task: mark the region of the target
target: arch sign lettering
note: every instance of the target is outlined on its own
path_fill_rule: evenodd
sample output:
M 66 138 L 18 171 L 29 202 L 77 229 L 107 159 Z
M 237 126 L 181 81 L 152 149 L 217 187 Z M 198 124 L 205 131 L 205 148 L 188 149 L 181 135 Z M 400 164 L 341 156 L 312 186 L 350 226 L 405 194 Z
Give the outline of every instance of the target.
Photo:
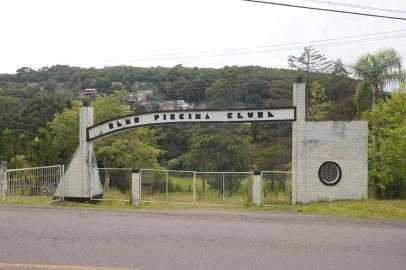
M 296 107 L 291 107 L 260 109 L 236 109 L 216 111 L 215 110 L 175 111 L 171 111 L 151 112 L 143 114 L 125 116 L 120 118 L 107 121 L 87 128 L 87 141 L 91 141 L 98 138 L 114 133 L 138 127 L 178 123 L 216 123 L 237 122 L 242 123 L 257 122 L 296 121 Z

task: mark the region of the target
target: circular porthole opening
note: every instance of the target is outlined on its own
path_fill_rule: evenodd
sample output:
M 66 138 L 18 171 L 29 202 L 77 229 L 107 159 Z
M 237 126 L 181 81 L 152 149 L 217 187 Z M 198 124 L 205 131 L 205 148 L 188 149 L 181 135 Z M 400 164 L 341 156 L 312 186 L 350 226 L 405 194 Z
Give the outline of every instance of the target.
M 335 185 L 340 181 L 342 172 L 340 167 L 337 163 L 330 161 L 326 162 L 324 162 L 320 167 L 318 173 L 320 181 L 324 184 L 330 186 Z

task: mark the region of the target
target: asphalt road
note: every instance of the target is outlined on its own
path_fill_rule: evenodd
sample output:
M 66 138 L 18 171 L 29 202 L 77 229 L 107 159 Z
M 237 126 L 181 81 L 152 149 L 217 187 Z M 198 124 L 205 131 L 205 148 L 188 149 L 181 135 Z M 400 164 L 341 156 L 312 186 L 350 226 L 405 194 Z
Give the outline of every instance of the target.
M 118 269 L 127 267 L 133 269 L 266 269 L 298 269 L 302 270 L 331 269 L 380 269 L 406 269 L 406 222 L 368 220 L 288 213 L 265 212 L 202 211 L 125 211 L 55 208 L 4 207 L 0 208 L 0 269 Z

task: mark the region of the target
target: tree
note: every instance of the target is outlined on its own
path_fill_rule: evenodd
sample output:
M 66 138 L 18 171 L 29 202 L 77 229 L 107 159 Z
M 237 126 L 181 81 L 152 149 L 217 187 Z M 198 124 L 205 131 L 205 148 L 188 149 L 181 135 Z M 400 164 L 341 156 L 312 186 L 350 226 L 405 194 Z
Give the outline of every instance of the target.
M 188 139 L 189 150 L 179 158 L 186 168 L 201 171 L 246 171 L 251 169 L 252 156 L 249 147 L 250 137 L 246 135 L 247 132 L 246 127 L 239 125 L 213 125 L 200 126 L 194 127 L 189 134 L 189 141 Z M 224 189 L 230 192 L 238 190 L 242 179 L 235 179 L 235 181 L 226 181 Z M 221 192 L 222 188 L 221 181 L 217 181 L 213 178 L 207 180 L 212 188 Z M 203 179 L 203 189 L 205 186 L 205 179 Z
M 360 58 L 354 66 L 355 75 L 362 80 L 357 88 L 356 98 L 357 97 L 361 96 L 363 91 L 370 91 L 372 94 L 372 109 L 373 111 L 383 94 L 385 86 L 389 83 L 397 80 L 401 82 L 404 78 L 404 73 L 402 69 L 402 61 L 400 55 L 393 49 L 387 49 L 385 50 L 380 50 L 373 54 L 370 53 Z
M 163 152 L 156 147 L 156 139 L 150 129 L 142 128 L 138 128 L 135 130 L 103 138 L 95 142 L 96 154 L 101 163 L 104 167 L 155 168 L 159 168 L 157 160 L 158 156 Z M 96 123 L 101 122 L 116 117 L 130 114 L 131 111 L 128 105 L 124 103 L 126 92 L 122 91 L 117 91 L 114 95 L 105 97 L 99 97 L 90 105 L 94 106 Z M 107 190 L 110 184 L 110 173 L 106 172 L 104 186 Z
M 370 126 L 369 165 L 369 177 L 370 191 L 373 197 L 380 198 L 399 198 L 406 199 L 406 146 L 405 142 L 406 138 L 406 86 L 405 86 L 391 94 L 387 101 L 379 103 L 373 112 L 369 112 L 364 115 L 368 121 Z
M 360 113 L 369 109 L 372 105 L 372 93 L 369 85 L 365 83 L 361 82 L 355 85 L 355 91 L 353 96 L 353 100 L 356 106 L 356 111 L 357 119 L 359 119 L 360 115 Z
M 334 64 L 332 68 L 333 69 L 331 74 L 336 76 L 343 77 L 347 77 L 350 73 L 346 68 L 341 59 L 337 59 L 334 63 Z
M 363 80 L 357 86 L 355 96 L 356 101 L 358 102 L 361 96 L 366 92 L 370 92 L 372 96 L 372 112 L 374 112 L 380 99 L 384 93 L 384 87 L 389 83 L 396 80 L 402 81 L 404 77 L 401 61 L 401 58 L 394 49 L 379 50 L 374 54 L 368 54 L 360 58 L 354 66 L 354 69 L 356 76 Z M 381 141 L 379 132 L 381 132 L 380 119 L 378 114 L 377 116 L 377 123 L 380 125 L 371 125 L 370 133 L 371 137 L 372 145 L 374 145 L 373 151 L 381 154 L 383 143 L 388 147 L 386 140 Z M 374 194 L 378 197 L 381 197 L 384 189 L 382 181 L 382 177 L 378 177 L 374 174 L 370 177 L 374 179 L 373 190 Z M 376 164 L 375 168 L 379 168 L 379 164 L 384 163 L 384 157 L 379 154 L 370 153 L 370 163 Z M 379 174 L 380 170 L 378 169 L 376 174 Z
M 327 60 L 327 56 L 323 55 L 316 49 L 310 46 L 304 48 L 304 51 L 298 56 L 289 55 L 288 59 L 289 68 L 293 68 L 298 70 L 304 72 L 306 84 L 309 84 L 309 76 L 311 72 L 317 72 L 326 73 L 330 72 L 331 68 L 334 67 L 334 61 Z
M 99 139 L 94 142 L 96 155 L 100 165 L 104 167 L 119 167 L 158 168 L 157 158 L 163 152 L 156 147 L 156 139 L 151 131 L 145 128 L 138 128 L 135 130 L 113 135 Z M 55 135 L 54 141 L 54 145 L 60 154 L 61 159 L 66 163 L 71 159 L 78 144 L 79 122 L 79 110 L 82 103 L 74 100 L 72 109 L 66 109 L 61 113 L 57 113 L 50 126 Z M 97 97 L 90 105 L 94 107 L 95 117 L 95 123 L 101 122 L 112 118 L 129 114 L 131 111 L 128 105 L 123 102 L 126 92 L 116 92 L 114 95 L 105 97 Z M 110 184 L 110 173 L 105 174 L 105 187 L 107 188 Z
M 10 169 L 21 168 L 26 168 L 31 166 L 31 164 L 30 163 L 25 155 L 17 155 L 13 157 L 8 164 L 8 166 Z
M 132 90 L 151 89 L 155 92 L 148 105 L 141 109 L 138 103 L 131 109 L 137 112 L 155 110 L 161 101 L 184 99 L 188 102 L 208 104 L 212 108 L 230 108 L 242 107 L 253 108 L 291 105 L 292 81 L 300 72 L 293 70 L 274 69 L 255 66 L 215 68 L 191 68 L 179 66 L 171 68 L 158 67 L 150 68 L 142 68 L 127 66 L 97 68 L 84 68 L 56 65 L 35 70 L 23 68 L 16 74 L 0 74 L 0 135 L 6 127 L 13 130 L 11 137 L 15 144 L 0 147 L 0 156 L 7 155 L 9 160 L 19 154 L 23 154 L 29 161 L 46 160 L 34 155 L 36 147 L 49 147 L 45 145 L 38 145 L 32 142 L 37 137 L 41 142 L 40 128 L 47 128 L 52 141 L 52 148 L 57 151 L 58 161 L 67 164 L 78 144 L 78 122 L 80 102 L 74 100 L 73 111 L 68 101 L 74 99 L 81 88 L 93 87 L 110 88 L 107 93 L 115 94 L 118 87 L 110 87 L 110 82 L 122 82 L 125 87 Z M 291 124 L 251 124 L 249 132 L 245 134 L 250 141 L 247 152 L 253 155 L 261 154 L 250 164 L 250 168 L 271 169 L 282 169 L 289 168 L 290 154 L 290 143 Z M 325 87 L 325 92 L 331 103 L 328 119 L 352 120 L 356 110 L 352 97 L 356 81 L 348 77 L 334 76 L 327 74 L 310 72 L 311 81 L 316 80 Z M 160 136 L 155 147 L 163 150 L 166 154 L 158 156 L 158 163 L 178 169 L 187 168 L 179 157 L 190 150 L 190 146 L 187 142 L 190 138 L 190 124 L 178 126 L 166 126 L 159 128 L 150 128 L 151 134 L 145 134 L 155 139 L 158 132 Z M 120 97 L 113 95 L 97 99 L 91 103 L 95 110 L 95 123 L 117 116 L 130 113 L 124 101 L 124 96 L 120 93 Z M 129 131 L 94 141 L 101 147 L 113 146 L 113 150 L 132 143 L 125 136 L 138 136 Z M 63 94 L 52 94 L 39 89 L 47 82 L 63 83 Z M 365 101 L 371 96 L 361 97 L 360 111 L 369 106 Z M 100 167 L 107 166 L 108 159 L 104 162 L 100 151 L 98 158 Z M 223 134 L 221 127 L 214 127 L 211 132 Z M 26 138 L 18 136 L 20 132 L 26 133 Z M 121 160 L 116 166 L 127 166 Z M 23 149 L 28 142 L 29 152 Z M 283 145 L 283 150 L 278 149 L 279 145 Z M 307 84 L 308 92 L 312 85 Z M 111 183 L 115 184 L 114 174 Z M 118 139 L 126 142 L 116 143 Z M 135 86 L 134 82 L 142 82 Z M 140 138 L 144 143 L 146 138 Z
M 55 148 L 52 143 L 52 137 L 50 132 L 45 128 L 40 128 L 37 135 L 31 144 L 31 155 L 32 155 L 31 159 L 33 163 L 37 166 L 42 166 L 53 165 L 58 164 L 59 160 Z
M 104 139 L 100 140 L 100 142 L 96 142 L 96 151 L 97 157 L 103 165 L 104 167 L 123 168 L 160 168 L 156 158 L 164 152 L 156 147 L 156 142 L 150 129 L 144 128 L 138 128 L 138 129 L 130 131 L 117 135 L 113 135 Z M 109 171 L 105 171 L 104 188 L 107 189 L 110 185 L 111 175 Z
M 240 101 L 241 97 L 241 70 L 237 67 L 231 67 L 225 69 L 224 78 L 220 79 L 216 81 L 206 90 L 206 94 L 209 100 L 209 106 L 212 108 L 225 108 L 242 107 Z
M 251 80 L 247 79 L 247 81 L 243 84 L 241 96 L 241 102 L 246 106 L 252 108 L 259 108 L 264 106 L 264 101 L 266 98 L 270 98 L 270 88 L 271 90 L 270 84 L 265 80 L 258 78 L 254 79 L 254 78 Z
M 21 111 L 21 116 L 24 117 L 24 121 L 23 125 L 24 129 L 31 133 L 31 134 L 35 134 L 41 127 L 46 127 L 48 122 L 53 118 L 55 113 L 60 112 L 65 108 L 71 106 L 71 102 L 66 96 L 62 95 L 36 95 L 29 101 L 24 106 Z
M 327 97 L 325 92 L 325 88 L 317 81 L 315 81 L 311 83 L 311 87 L 310 106 L 308 109 L 308 118 L 311 120 L 315 121 L 320 120 L 324 120 L 328 112 L 329 106 L 330 108 L 331 103 L 327 101 Z
M 7 128 L 6 128 L 2 131 L 0 144 L 1 148 L 0 156 L 1 160 L 10 161 L 12 157 L 13 157 L 17 154 L 15 150 L 16 150 L 15 147 L 17 143 L 16 140 L 16 135 L 14 130 Z
M 29 67 L 22 67 L 16 70 L 17 75 L 18 74 L 27 74 L 35 72 L 36 71 Z
M 131 114 L 132 113 L 131 109 L 124 101 L 127 95 L 126 91 L 117 91 L 112 95 L 103 97 L 99 96 L 93 101 L 92 100 L 91 105 L 94 109 L 95 119 L 95 124 L 117 117 Z
M 72 108 L 65 108 L 62 112 L 56 113 L 49 125 L 50 128 L 54 137 L 53 141 L 53 145 L 58 153 L 60 163 L 68 164 L 70 160 L 73 156 L 74 152 L 77 147 L 79 143 L 79 110 L 82 105 L 81 101 L 72 101 Z
M 211 125 L 199 126 L 194 126 L 188 134 L 187 133 L 189 150 L 184 154 L 180 156 L 187 168 L 195 170 L 206 171 L 245 171 L 250 169 L 251 165 L 251 156 L 249 152 L 249 146 L 250 138 L 247 134 L 248 132 L 244 126 L 228 124 L 226 125 L 212 124 Z
M 11 114 L 18 113 L 19 110 L 21 106 L 21 101 L 19 98 L 10 96 L 0 96 L 0 114 Z
M 48 93 L 55 93 L 58 87 L 57 82 L 54 80 L 49 80 L 45 82 L 43 86 L 43 90 Z

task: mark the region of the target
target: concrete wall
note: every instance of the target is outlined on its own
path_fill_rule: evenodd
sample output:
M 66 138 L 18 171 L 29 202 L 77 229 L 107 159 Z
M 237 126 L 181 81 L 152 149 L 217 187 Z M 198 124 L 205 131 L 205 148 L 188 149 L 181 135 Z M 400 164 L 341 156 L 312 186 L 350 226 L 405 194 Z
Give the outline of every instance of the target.
M 304 139 L 299 142 L 303 148 L 301 156 L 297 157 L 300 161 L 302 167 L 297 173 L 296 198 L 297 202 L 306 202 L 323 200 L 362 199 L 367 199 L 368 175 L 368 127 L 366 121 L 342 122 L 322 121 L 320 122 L 306 122 Z M 332 161 L 336 163 L 341 167 L 342 175 L 341 179 L 335 186 L 327 186 L 320 181 L 318 173 L 320 166 L 327 161 Z
M 305 88 L 303 83 L 299 83 L 294 85 L 294 105 L 297 106 L 297 120 L 293 125 L 293 131 L 292 138 L 293 142 L 292 163 L 293 180 L 292 187 L 292 203 L 326 200 L 359 199 L 366 199 L 368 188 L 368 125 L 366 121 L 337 122 L 327 121 L 309 122 L 305 121 Z M 340 166 L 342 173 L 341 179 L 336 185 L 330 186 L 324 184 L 320 181 L 318 173 L 320 166 L 326 161 L 332 161 L 336 163 Z

